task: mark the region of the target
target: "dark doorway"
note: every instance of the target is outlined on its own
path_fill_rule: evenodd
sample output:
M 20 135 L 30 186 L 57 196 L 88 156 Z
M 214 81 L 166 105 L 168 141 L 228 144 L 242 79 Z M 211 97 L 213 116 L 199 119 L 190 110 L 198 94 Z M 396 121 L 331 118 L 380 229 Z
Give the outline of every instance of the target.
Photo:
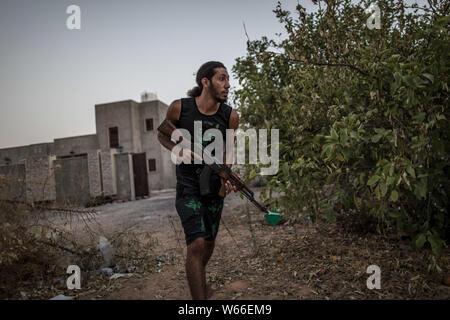
M 134 176 L 135 196 L 137 197 L 148 196 L 149 194 L 148 180 L 147 176 L 146 157 L 146 153 L 141 153 L 137 154 L 133 154 L 133 168 Z

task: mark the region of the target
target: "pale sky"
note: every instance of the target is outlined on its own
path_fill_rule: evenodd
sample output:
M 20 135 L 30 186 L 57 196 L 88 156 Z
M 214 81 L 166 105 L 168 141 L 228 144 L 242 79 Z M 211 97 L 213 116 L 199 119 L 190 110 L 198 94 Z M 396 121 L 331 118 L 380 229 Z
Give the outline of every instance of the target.
M 243 22 L 251 39 L 258 39 L 262 36 L 274 37 L 276 33 L 284 30 L 272 11 L 276 6 L 276 1 L 268 0 L 229 1 L 205 0 L 165 0 L 161 1 L 141 0 L 28 0 L 1 0 L 0 8 L 0 148 L 11 147 L 53 141 L 53 139 L 95 133 L 95 104 L 131 99 L 140 102 L 140 94 L 144 91 L 156 92 L 159 100 L 168 104 L 175 99 L 186 96 L 186 92 L 196 84 L 194 74 L 202 63 L 211 60 L 218 60 L 226 65 L 230 73 L 236 58 L 246 55 L 246 39 Z M 66 10 L 73 3 L 81 8 L 81 30 L 69 30 L 66 25 L 67 15 Z M 294 9 L 297 1 L 283 1 L 287 8 Z M 238 85 L 233 79 L 231 85 Z
M 195 73 L 202 63 L 211 60 L 224 62 L 233 78 L 231 70 L 236 58 L 245 56 L 247 39 L 243 27 L 244 21 L 250 40 L 259 39 L 263 36 L 274 38 L 276 33 L 283 32 L 283 28 L 272 11 L 276 6 L 277 0 L 58 0 L 1 0 L 0 8 L 0 148 L 12 147 L 53 141 L 53 139 L 95 133 L 95 104 L 131 99 L 140 102 L 140 94 L 144 91 L 156 92 L 159 100 L 167 104 L 176 99 L 186 96 L 186 92 L 195 85 Z M 67 6 L 77 4 L 81 10 L 81 30 L 69 30 L 65 24 L 70 14 L 66 13 Z M 282 6 L 294 13 L 297 0 L 281 0 Z M 310 0 L 299 0 L 309 10 L 313 7 Z M 231 79 L 232 87 L 237 85 L 237 80 Z

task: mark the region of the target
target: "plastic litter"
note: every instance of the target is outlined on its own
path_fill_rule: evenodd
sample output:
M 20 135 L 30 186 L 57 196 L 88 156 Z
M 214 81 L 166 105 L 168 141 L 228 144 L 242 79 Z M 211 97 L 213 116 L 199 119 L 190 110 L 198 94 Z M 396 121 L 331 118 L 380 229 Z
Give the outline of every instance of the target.
M 123 277 L 130 277 L 134 274 L 132 273 L 126 273 L 128 274 L 120 273 L 115 273 L 117 274 L 112 274 L 114 275 L 110 276 L 110 280 L 111 280 Z
M 281 216 L 279 212 L 274 210 L 272 210 L 265 214 L 264 216 L 267 222 L 272 226 L 276 225 L 277 224 L 282 220 Z
M 110 242 L 105 237 L 101 236 L 100 235 L 99 242 L 97 248 L 101 251 L 104 261 L 104 265 L 107 266 L 111 266 L 114 255 L 114 249 Z
M 102 268 L 101 270 L 104 275 L 105 273 L 105 275 L 110 277 L 111 276 L 114 274 L 113 269 L 109 268 Z

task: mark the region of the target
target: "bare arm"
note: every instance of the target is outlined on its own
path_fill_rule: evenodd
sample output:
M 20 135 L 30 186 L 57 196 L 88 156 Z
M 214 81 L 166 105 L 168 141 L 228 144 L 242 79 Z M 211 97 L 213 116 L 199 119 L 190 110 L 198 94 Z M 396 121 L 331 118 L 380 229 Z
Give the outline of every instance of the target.
M 170 121 L 175 125 L 176 121 L 178 121 L 180 117 L 181 109 L 181 100 L 175 100 L 170 105 L 166 115 L 166 120 Z M 181 149 L 177 156 L 182 162 L 189 163 L 195 158 L 202 160 L 201 156 L 195 154 L 192 150 L 188 149 Z M 162 134 L 158 130 L 158 139 L 161 144 L 162 145 L 169 150 L 173 152 L 173 148 L 176 146 L 176 142 L 174 142 L 168 137 Z
M 169 107 L 166 114 L 166 119 L 171 121 L 171 122 L 175 124 L 175 122 L 179 120 L 180 115 L 181 111 L 181 100 L 177 99 L 179 100 L 174 100 Z M 161 144 L 166 148 L 171 151 L 172 150 L 174 146 L 172 142 L 159 132 L 158 133 L 158 139 Z

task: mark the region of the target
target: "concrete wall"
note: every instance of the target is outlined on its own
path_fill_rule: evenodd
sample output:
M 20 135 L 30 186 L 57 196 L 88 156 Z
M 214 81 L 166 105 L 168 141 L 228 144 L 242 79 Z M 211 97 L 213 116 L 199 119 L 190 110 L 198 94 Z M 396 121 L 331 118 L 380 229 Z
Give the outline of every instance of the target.
M 146 161 L 149 186 L 149 190 L 162 189 L 164 184 L 164 178 L 162 174 L 163 168 L 163 161 L 162 163 L 160 144 L 157 138 L 157 127 L 160 121 L 159 116 L 158 101 L 150 101 L 146 102 L 140 103 L 140 118 L 142 123 L 143 123 L 141 132 L 142 140 L 142 148 L 146 154 Z M 153 118 L 154 128 L 152 131 L 146 131 L 145 119 Z M 148 159 L 155 159 L 156 171 L 148 171 Z
M 79 156 L 71 158 L 58 159 L 54 161 L 56 190 L 56 202 L 60 204 L 71 205 L 84 205 L 88 203 L 90 199 L 90 194 L 88 170 L 88 164 L 87 155 L 83 156 Z
M 164 177 L 164 181 L 163 188 L 176 188 L 176 168 L 175 164 L 171 161 L 171 152 L 160 144 L 158 140 L 158 142 L 160 149 L 163 166 L 163 170 L 162 175 Z M 158 109 L 159 113 L 159 122 L 156 127 L 160 125 L 164 119 L 165 119 L 168 107 L 165 103 L 159 103 Z
M 134 152 L 135 143 L 135 138 L 133 134 L 132 116 L 131 107 L 134 102 L 130 100 L 96 105 L 95 106 L 96 126 L 99 146 L 102 151 L 110 149 L 109 136 L 109 127 L 118 127 L 119 144 L 123 149 L 124 152 Z
M 134 178 L 133 171 L 132 154 L 128 153 L 122 153 L 120 154 L 116 154 L 114 155 L 116 166 L 117 188 L 117 198 L 123 200 L 135 200 L 135 195 Z
M 171 162 L 170 153 L 166 148 L 162 147 L 157 138 L 157 129 L 160 124 L 165 118 L 167 112 L 168 106 L 160 101 L 140 102 L 140 116 L 142 128 L 141 132 L 142 138 L 142 149 L 146 152 L 147 164 L 148 167 L 148 159 L 155 159 L 156 171 L 149 171 L 148 176 L 149 186 L 150 190 L 155 190 L 169 188 L 175 188 L 176 183 L 175 170 L 175 165 Z M 145 120 L 152 117 L 154 129 L 151 131 L 146 131 Z
M 59 159 L 53 163 L 56 157 L 70 156 L 71 152 L 75 155 L 85 154 L 86 168 L 88 175 L 88 192 L 91 197 L 117 194 L 117 175 L 122 172 L 120 168 L 116 168 L 116 163 L 114 155 L 121 152 L 117 149 L 109 147 L 109 127 L 118 127 L 119 135 L 119 144 L 122 148 L 122 153 L 136 153 L 145 152 L 146 156 L 147 175 L 150 190 L 155 190 L 167 188 L 174 188 L 176 184 L 175 166 L 171 161 L 170 152 L 161 146 L 157 138 L 157 128 L 165 117 L 169 105 L 157 100 L 139 103 L 129 100 L 96 105 L 95 110 L 97 133 L 86 135 L 56 139 L 51 143 L 43 143 L 17 147 L 0 149 L 0 165 L 9 167 L 0 170 L 0 174 L 10 173 L 10 167 L 18 164 L 20 183 L 8 186 L 4 194 L 16 197 L 22 186 L 24 190 L 23 200 L 34 201 L 53 200 L 57 199 L 57 187 L 65 185 L 62 179 L 57 183 L 53 165 L 63 166 L 65 158 Z M 146 131 L 145 119 L 153 118 L 154 130 Z M 148 171 L 148 159 L 155 159 L 156 171 Z M 129 191 L 130 197 L 134 190 L 134 179 L 131 171 L 130 176 L 131 187 Z M 84 169 L 84 164 L 80 162 L 79 167 L 67 164 L 78 170 Z M 132 169 L 132 154 L 128 167 Z M 62 194 L 68 193 L 67 189 L 62 188 Z M 119 156 L 120 161 L 126 156 Z
M 5 200 L 26 201 L 26 183 L 25 168 L 25 164 L 16 164 L 14 165 L 4 166 L 0 166 L 0 200 Z
M 43 201 L 50 201 L 56 199 L 55 180 L 53 165 L 53 162 L 56 158 L 56 156 L 41 156 L 43 157 L 28 158 L 24 161 L 25 165 L 26 179 L 26 202 Z
M 142 151 L 142 131 L 145 130 L 145 122 L 143 125 L 140 116 L 140 105 L 132 100 L 131 107 L 131 128 L 133 139 L 133 149 L 127 152 L 141 153 Z
M 116 171 L 115 167 L 114 154 L 119 153 L 115 149 L 100 151 L 100 155 L 102 170 L 102 181 L 103 185 L 104 195 L 113 195 L 117 194 L 116 181 Z
M 31 145 L 0 149 L 0 165 L 7 165 L 5 158 L 10 158 L 10 165 L 15 164 L 24 159 L 29 158 L 37 157 L 37 158 L 45 156 L 54 154 L 54 147 L 53 143 L 42 143 L 36 144 Z
M 86 135 L 73 137 L 61 138 L 54 140 L 54 154 L 58 156 L 63 156 L 70 155 L 70 152 L 74 152 L 74 154 L 82 154 L 90 151 L 99 149 L 98 138 L 96 134 Z
M 92 151 L 88 151 L 87 157 L 88 163 L 89 180 L 90 192 L 91 197 L 98 197 L 102 195 L 102 175 L 100 171 L 100 161 L 99 150 L 94 150 Z

